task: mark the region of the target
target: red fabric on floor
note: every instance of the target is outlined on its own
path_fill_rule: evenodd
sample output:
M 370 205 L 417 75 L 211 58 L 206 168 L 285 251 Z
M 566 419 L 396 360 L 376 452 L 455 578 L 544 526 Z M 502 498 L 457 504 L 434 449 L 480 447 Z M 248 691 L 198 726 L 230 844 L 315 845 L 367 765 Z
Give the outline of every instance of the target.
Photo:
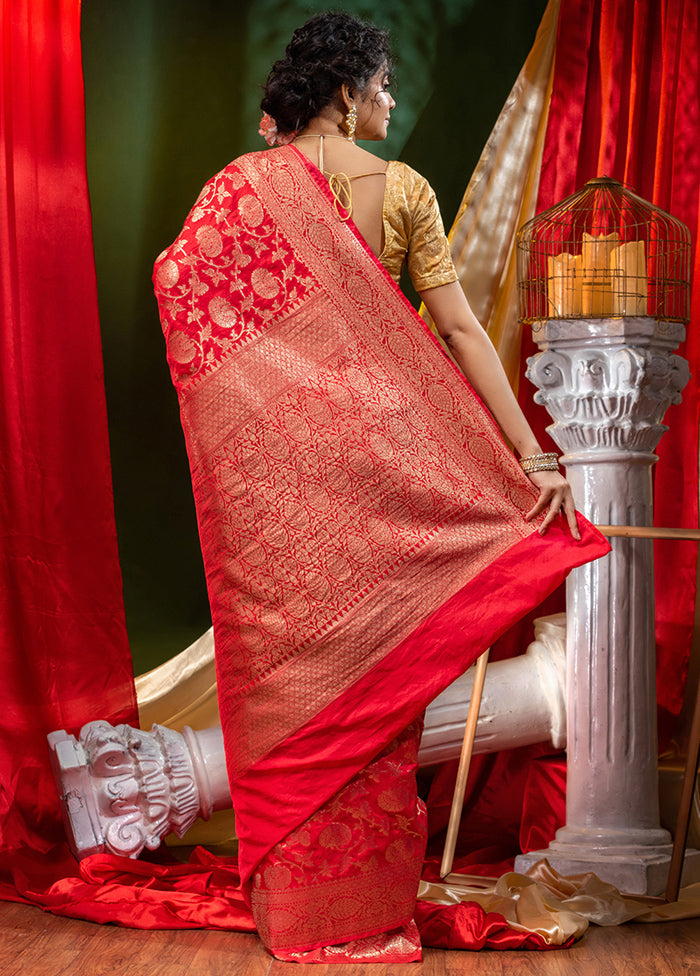
M 64 847 L 48 852 L 46 864 L 40 868 L 35 857 L 13 856 L 14 882 L 13 887 L 0 886 L 0 897 L 35 904 L 54 914 L 142 929 L 208 928 L 235 931 L 256 931 L 252 917 L 239 888 L 240 877 L 235 858 L 216 856 L 201 848 L 195 849 L 188 864 L 157 864 L 110 855 L 93 855 L 77 865 Z M 423 945 L 457 949 L 552 949 L 538 935 L 511 930 L 502 915 L 486 912 L 474 903 L 446 906 L 419 901 L 415 916 Z M 51 879 L 52 883 L 45 889 L 42 885 Z
M 549 945 L 536 933 L 526 933 L 511 929 L 504 917 L 497 913 L 488 913 L 478 904 L 470 902 L 447 906 L 426 902 L 418 902 L 415 916 L 424 946 L 456 949 L 479 950 L 483 948 L 500 950 L 515 949 L 544 950 L 566 948 L 574 942 L 573 937 L 561 946 Z

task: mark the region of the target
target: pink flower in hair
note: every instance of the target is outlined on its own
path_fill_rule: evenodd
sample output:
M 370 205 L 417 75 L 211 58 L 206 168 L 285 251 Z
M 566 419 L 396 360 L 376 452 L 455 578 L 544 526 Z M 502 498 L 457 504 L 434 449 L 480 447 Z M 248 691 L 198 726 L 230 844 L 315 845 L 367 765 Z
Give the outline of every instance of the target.
M 258 134 L 265 139 L 269 146 L 281 145 L 285 145 L 293 141 L 296 135 L 296 131 L 284 134 L 279 133 L 276 122 L 268 113 L 264 113 L 261 120 Z

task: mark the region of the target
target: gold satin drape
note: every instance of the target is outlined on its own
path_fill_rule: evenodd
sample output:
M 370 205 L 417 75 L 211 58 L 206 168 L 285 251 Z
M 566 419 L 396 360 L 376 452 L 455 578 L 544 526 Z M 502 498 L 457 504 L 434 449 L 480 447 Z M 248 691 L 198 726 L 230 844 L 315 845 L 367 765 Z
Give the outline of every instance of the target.
M 513 930 L 537 933 L 550 945 L 562 945 L 572 937 L 579 939 L 591 923 L 601 926 L 613 926 L 632 921 L 650 923 L 692 918 L 700 916 L 700 883 L 683 888 L 676 903 L 653 903 L 649 900 L 621 894 L 615 887 L 602 881 L 592 873 L 563 878 L 544 860 L 535 865 L 527 874 L 507 873 L 496 881 L 474 877 L 464 884 L 420 882 L 418 899 L 446 905 L 475 901 L 487 912 L 494 912 L 503 916 Z
M 212 728 L 221 724 L 219 716 L 217 700 L 213 629 L 210 628 L 190 646 L 155 669 L 135 678 L 140 726 L 149 730 L 154 723 L 180 731 L 186 725 L 196 729 Z
M 500 357 L 512 386 L 517 392 L 521 355 L 521 328 L 518 321 L 518 307 L 515 238 L 518 229 L 535 214 L 542 154 L 552 82 L 560 0 L 550 0 L 537 33 L 533 47 L 494 127 L 468 185 L 449 235 L 453 259 L 464 291 L 477 317 L 487 331 Z

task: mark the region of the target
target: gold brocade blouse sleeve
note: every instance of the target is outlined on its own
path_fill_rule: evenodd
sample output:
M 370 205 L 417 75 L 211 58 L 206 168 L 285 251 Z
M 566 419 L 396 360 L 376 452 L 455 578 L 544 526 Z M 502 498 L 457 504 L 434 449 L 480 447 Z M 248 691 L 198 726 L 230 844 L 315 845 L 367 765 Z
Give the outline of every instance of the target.
M 449 283 L 458 279 L 451 256 L 435 194 L 427 181 L 414 170 L 401 162 L 391 162 L 387 170 L 383 217 L 385 237 L 385 244 L 380 261 L 394 280 L 398 283 L 405 260 L 415 289 L 420 291 Z

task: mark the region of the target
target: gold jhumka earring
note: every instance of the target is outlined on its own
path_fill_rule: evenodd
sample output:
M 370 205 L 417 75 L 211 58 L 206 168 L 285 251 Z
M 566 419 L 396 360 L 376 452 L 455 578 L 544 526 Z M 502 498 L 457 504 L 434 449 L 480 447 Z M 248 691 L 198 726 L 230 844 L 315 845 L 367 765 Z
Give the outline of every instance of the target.
M 345 124 L 348 134 L 349 140 L 354 138 L 357 122 L 357 110 L 354 103 L 345 117 Z

